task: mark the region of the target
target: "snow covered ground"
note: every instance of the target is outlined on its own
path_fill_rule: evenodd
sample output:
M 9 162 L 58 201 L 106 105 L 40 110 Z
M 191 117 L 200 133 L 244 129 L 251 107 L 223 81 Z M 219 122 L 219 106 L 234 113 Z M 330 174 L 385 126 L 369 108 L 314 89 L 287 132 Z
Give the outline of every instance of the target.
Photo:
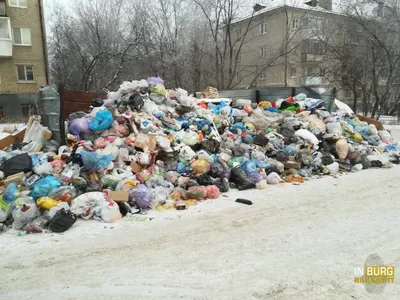
M 398 299 L 400 289 L 398 278 L 394 284 L 387 285 L 383 293 L 378 295 L 368 294 L 362 286 L 353 283 L 355 268 L 362 267 L 369 254 L 377 253 L 387 265 L 394 265 L 400 271 L 400 229 L 399 222 L 400 168 L 368 170 L 341 176 L 311 180 L 300 186 L 285 184 L 270 186 L 265 190 L 254 190 L 239 192 L 231 192 L 217 200 L 204 202 L 185 211 L 150 212 L 154 219 L 148 222 L 122 220 L 112 224 L 80 220 L 63 235 L 49 233 L 19 237 L 13 231 L 0 235 L 0 242 L 2 279 L 0 283 L 0 299 L 218 299 Z M 233 202 L 238 197 L 250 199 L 255 205 L 249 206 Z M 392 134 L 400 140 L 400 127 L 391 127 Z

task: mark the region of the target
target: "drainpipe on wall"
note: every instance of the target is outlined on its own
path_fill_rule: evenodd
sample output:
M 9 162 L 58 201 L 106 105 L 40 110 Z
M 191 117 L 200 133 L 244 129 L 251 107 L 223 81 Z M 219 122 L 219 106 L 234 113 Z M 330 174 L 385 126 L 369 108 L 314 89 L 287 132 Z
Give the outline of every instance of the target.
M 39 12 L 40 17 L 40 21 L 42 37 L 43 52 L 45 64 L 45 77 L 46 77 L 45 81 L 48 86 L 49 82 L 49 69 L 48 58 L 47 43 L 46 34 L 44 17 L 43 4 L 43 0 L 38 0 Z

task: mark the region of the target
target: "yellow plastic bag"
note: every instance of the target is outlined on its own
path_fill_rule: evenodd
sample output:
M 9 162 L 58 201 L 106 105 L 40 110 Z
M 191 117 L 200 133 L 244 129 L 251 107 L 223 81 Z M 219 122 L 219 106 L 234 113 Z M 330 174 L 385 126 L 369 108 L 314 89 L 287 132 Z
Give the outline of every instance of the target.
M 36 202 L 39 207 L 46 210 L 50 210 L 53 207 L 57 206 L 61 201 L 57 201 L 51 198 L 47 197 L 40 197 Z
M 262 101 L 259 103 L 259 107 L 263 108 L 267 108 L 272 106 L 271 102 L 267 101 Z
M 349 151 L 349 146 L 346 140 L 345 139 L 341 139 L 336 142 L 336 151 L 340 159 L 342 160 L 346 159 L 347 156 Z
M 210 169 L 210 165 L 206 160 L 202 159 L 197 159 L 191 166 L 191 167 L 194 173 L 207 173 Z

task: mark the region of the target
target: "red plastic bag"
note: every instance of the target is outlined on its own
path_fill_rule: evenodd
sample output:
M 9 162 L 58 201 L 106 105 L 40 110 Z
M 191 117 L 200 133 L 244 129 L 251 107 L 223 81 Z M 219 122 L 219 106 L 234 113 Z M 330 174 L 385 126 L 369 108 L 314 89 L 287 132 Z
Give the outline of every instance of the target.
M 186 194 L 188 199 L 203 200 L 207 198 L 207 188 L 203 186 L 194 186 L 189 188 Z
M 209 185 L 211 186 L 207 186 L 207 198 L 210 199 L 215 199 L 219 198 L 220 194 L 220 191 L 218 187 L 214 185 Z

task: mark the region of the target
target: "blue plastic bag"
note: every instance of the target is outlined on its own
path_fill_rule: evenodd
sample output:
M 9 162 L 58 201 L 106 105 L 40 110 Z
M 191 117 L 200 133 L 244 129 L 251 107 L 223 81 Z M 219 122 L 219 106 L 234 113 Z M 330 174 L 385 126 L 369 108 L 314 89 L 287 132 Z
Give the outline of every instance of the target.
M 82 158 L 83 163 L 85 168 L 92 172 L 97 172 L 108 167 L 113 159 L 113 155 L 112 154 L 104 155 L 99 154 L 96 152 L 81 151 L 80 153 Z
M 44 197 L 46 196 L 52 191 L 60 187 L 62 185 L 61 184 L 55 177 L 51 176 L 46 176 L 46 177 L 39 180 L 35 183 L 32 190 L 30 195 L 35 200 L 39 199 L 40 197 Z
M 95 117 L 94 118 L 89 124 L 90 129 L 94 131 L 102 131 L 110 129 L 111 126 L 113 122 L 113 117 L 111 112 L 107 110 L 102 110 L 98 112 L 97 112 Z
M 3 194 L 3 199 L 6 203 L 10 203 L 16 200 L 16 196 L 18 189 L 18 187 L 16 183 L 10 183 L 7 187 Z

